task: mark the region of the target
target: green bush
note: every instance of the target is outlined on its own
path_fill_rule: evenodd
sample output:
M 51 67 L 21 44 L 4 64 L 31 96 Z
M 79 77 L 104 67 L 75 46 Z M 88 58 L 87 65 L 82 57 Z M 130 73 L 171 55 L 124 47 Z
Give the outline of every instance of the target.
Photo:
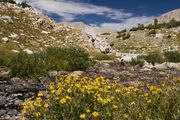
M 130 33 L 120 32 L 118 32 L 118 34 L 116 38 L 122 38 L 124 40 L 130 38 L 131 34 L 130 36 Z
M 39 77 L 47 74 L 46 67 L 45 69 L 46 62 L 41 59 L 40 59 L 38 54 L 29 55 L 25 53 L 21 53 L 17 55 L 18 56 L 13 57 L 10 63 L 10 65 L 9 65 L 11 70 L 10 75 L 12 77 L 20 77 L 24 78 L 31 77 L 37 78 Z
M 121 38 L 124 40 L 125 40 L 129 38 L 130 38 L 131 34 L 130 36 L 130 33 L 127 33 L 126 35 Z
M 115 56 L 103 54 L 104 53 L 97 53 L 94 55 L 94 59 L 97 60 L 114 60 L 115 58 Z
M 156 30 L 153 29 L 149 31 L 150 36 L 152 34 L 156 34 Z
M 139 65 L 140 67 L 144 66 L 144 60 L 138 57 L 139 58 L 134 59 L 133 58 L 131 62 L 128 63 L 132 66 L 134 66 Z
M 0 0 L 0 2 L 5 2 L 6 4 L 6 2 L 14 4 L 15 4 L 17 3 L 13 0 Z
M 61 48 L 55 47 L 53 48 L 49 48 L 46 50 L 42 52 L 31 55 L 25 54 L 27 53 L 21 53 L 11 59 L 10 66 L 9 64 L 11 71 L 11 77 L 16 77 L 14 76 L 21 77 L 29 77 L 38 78 L 38 77 L 47 75 L 49 70 L 58 70 L 56 71 L 63 70 L 70 71 L 79 70 L 83 70 L 91 64 L 91 60 L 89 58 L 89 54 L 84 50 L 80 48 L 73 48 L 75 47 L 67 48 Z
M 173 62 L 177 63 L 180 62 L 180 52 L 178 51 L 174 51 L 170 52 L 165 52 L 164 54 L 167 59 L 169 62 Z
M 77 70 L 82 70 L 89 66 L 91 63 L 90 58 L 89 60 L 89 55 L 84 49 L 72 47 L 68 48 L 61 48 L 56 47 L 52 48 L 48 48 L 45 52 L 44 55 L 45 55 L 50 58 L 48 59 L 51 64 L 50 66 L 53 65 L 53 68 L 51 69 L 60 70 L 66 70 L 70 71 Z
M 165 62 L 165 59 L 163 54 L 157 52 L 154 52 L 150 53 L 147 55 L 140 56 L 139 58 L 143 59 L 148 62 L 153 64 L 157 63 L 161 63 Z
M 30 5 L 25 2 L 21 2 L 23 3 L 18 4 L 24 8 L 28 7 L 32 7 Z

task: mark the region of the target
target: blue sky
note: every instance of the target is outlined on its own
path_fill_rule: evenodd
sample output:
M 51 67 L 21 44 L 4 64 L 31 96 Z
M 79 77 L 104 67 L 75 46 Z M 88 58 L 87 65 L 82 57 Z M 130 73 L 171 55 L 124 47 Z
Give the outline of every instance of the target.
M 137 25 L 137 23 L 146 23 L 151 20 L 155 17 L 166 12 L 179 8 L 180 8 L 180 0 L 25 0 L 34 7 L 41 11 L 45 14 L 49 16 L 58 22 L 65 22 L 63 21 L 72 22 L 83 22 L 89 25 L 92 25 L 97 27 L 98 28 L 102 28 L 114 30 L 120 30 L 126 28 L 130 28 Z M 21 0 L 15 0 L 18 1 L 23 1 Z

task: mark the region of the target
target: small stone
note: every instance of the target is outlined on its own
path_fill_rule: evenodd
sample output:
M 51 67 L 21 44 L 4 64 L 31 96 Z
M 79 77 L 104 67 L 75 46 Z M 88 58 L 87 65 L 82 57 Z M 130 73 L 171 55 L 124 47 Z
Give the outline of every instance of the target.
M 4 106 L 6 103 L 6 97 L 4 96 L 0 96 L 0 106 Z
M 9 41 L 9 39 L 7 37 L 3 37 L 2 39 L 4 43 L 5 41 L 5 43 Z
M 21 52 L 17 50 L 12 50 L 12 52 L 17 53 Z
M 27 53 L 28 54 L 34 54 L 32 53 L 34 52 L 29 49 L 24 49 L 23 51 Z

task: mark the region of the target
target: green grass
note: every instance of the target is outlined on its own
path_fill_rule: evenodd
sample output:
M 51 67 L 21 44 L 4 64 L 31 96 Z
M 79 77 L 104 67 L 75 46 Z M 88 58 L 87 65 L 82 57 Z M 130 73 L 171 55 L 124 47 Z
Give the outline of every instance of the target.
M 94 56 L 93 59 L 98 60 L 115 60 L 117 58 L 115 56 L 103 54 L 104 53 L 96 53 L 92 56 Z
M 31 77 L 36 79 L 42 76 L 46 76 L 50 70 L 58 70 L 56 71 L 64 70 L 66 71 L 83 70 L 85 69 L 92 64 L 91 60 L 89 59 L 89 55 L 84 49 L 80 48 L 70 47 L 72 48 L 66 48 L 52 47 L 42 52 L 37 53 L 30 55 L 23 53 L 18 54 L 11 58 L 8 66 L 9 66 L 11 70 L 10 75 L 12 77 L 16 77 L 27 78 Z

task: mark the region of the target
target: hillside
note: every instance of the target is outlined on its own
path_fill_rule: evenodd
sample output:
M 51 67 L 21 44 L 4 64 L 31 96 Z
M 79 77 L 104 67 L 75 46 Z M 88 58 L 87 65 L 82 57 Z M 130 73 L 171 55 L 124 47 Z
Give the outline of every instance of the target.
M 180 9 L 177 9 L 170 11 L 161 15 L 155 18 L 158 20 L 158 23 L 166 23 L 173 19 L 177 20 L 175 21 L 180 21 Z M 152 23 L 154 23 L 154 21 L 149 22 Z
M 165 24 L 145 26 L 140 24 L 136 27 L 129 30 L 124 30 L 115 32 L 87 25 L 81 22 L 62 22 L 58 23 L 43 14 L 25 3 L 21 4 L 16 4 L 11 0 L 5 0 L 9 2 L 4 3 L 4 0 L 0 0 L 0 120 L 78 120 L 82 119 L 93 120 L 128 120 L 157 120 L 178 120 L 180 107 L 179 101 L 180 97 L 180 40 L 179 9 L 167 13 L 157 18 L 159 22 L 168 22 L 176 16 L 175 24 L 169 23 Z

